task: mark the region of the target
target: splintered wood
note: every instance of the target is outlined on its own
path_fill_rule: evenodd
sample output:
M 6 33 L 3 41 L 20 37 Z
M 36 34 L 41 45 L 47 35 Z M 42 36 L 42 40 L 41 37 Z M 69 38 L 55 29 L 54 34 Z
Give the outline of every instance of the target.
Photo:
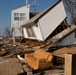
M 37 48 L 37 49 L 46 47 L 47 45 L 52 44 L 52 41 L 48 40 L 43 42 L 36 40 L 34 40 L 26 39 L 26 42 L 21 42 L 21 44 L 27 45 L 31 48 Z M 22 41 L 23 41 L 23 40 L 22 39 Z
M 0 49 L 0 56 L 4 55 L 6 52 L 4 49 Z

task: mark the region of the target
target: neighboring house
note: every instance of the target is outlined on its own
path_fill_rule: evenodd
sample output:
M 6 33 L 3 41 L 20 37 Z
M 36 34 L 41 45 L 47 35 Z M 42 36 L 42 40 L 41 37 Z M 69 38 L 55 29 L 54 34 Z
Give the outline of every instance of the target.
M 52 36 L 56 35 L 67 28 L 68 27 L 66 19 L 66 15 L 63 3 L 61 0 L 58 1 L 54 4 L 46 9 L 35 16 L 22 25 L 23 28 L 24 38 L 37 40 L 41 41 L 45 41 L 48 37 L 54 37 Z
M 28 21 L 29 19 L 29 5 L 25 5 L 27 6 L 23 6 L 19 8 L 15 9 L 11 11 L 11 24 L 13 31 L 13 36 L 17 37 L 22 36 L 22 32 L 21 27 L 22 24 L 26 22 L 24 21 Z
M 64 46 L 69 45 L 76 44 L 76 26 L 73 26 L 73 25 L 69 27 L 63 31 L 56 35 L 51 38 L 52 43 L 53 41 L 53 46 Z M 55 42 L 55 43 L 54 44 L 54 42 Z
M 11 23 L 12 31 L 13 35 L 12 33 L 13 37 L 13 41 L 15 42 L 15 39 L 19 37 L 23 37 L 23 31 L 21 27 L 22 24 L 26 23 L 26 21 L 27 21 L 31 18 L 37 14 L 39 13 L 31 12 L 30 11 L 30 6 L 29 5 L 25 5 L 25 6 L 20 7 L 11 11 Z

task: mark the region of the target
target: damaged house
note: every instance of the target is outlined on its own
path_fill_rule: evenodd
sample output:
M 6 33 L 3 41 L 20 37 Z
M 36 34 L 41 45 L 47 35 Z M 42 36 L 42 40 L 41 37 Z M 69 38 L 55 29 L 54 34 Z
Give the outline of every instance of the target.
M 15 43 L 15 39 L 19 37 L 23 37 L 23 33 L 21 25 L 28 21 L 30 19 L 37 14 L 39 13 L 31 12 L 30 13 L 30 8 L 29 4 L 27 4 L 25 5 L 20 7 L 12 10 L 11 13 L 11 26 L 12 30 L 13 40 Z
M 54 46 L 67 45 L 74 44 L 76 40 L 76 27 L 74 26 L 70 26 L 69 28 L 66 18 L 67 18 L 64 6 L 62 0 L 59 0 L 51 6 L 47 8 L 43 11 L 39 13 L 31 13 L 29 11 L 29 9 L 27 5 L 25 6 L 27 10 L 27 12 L 25 12 L 25 16 L 24 20 L 19 20 L 21 19 L 17 20 L 14 19 L 18 19 L 19 18 L 15 18 L 15 14 L 17 15 L 18 11 L 20 15 L 21 12 L 22 14 L 24 10 L 25 11 L 24 9 L 22 12 L 22 8 L 18 8 L 18 9 L 12 11 L 12 14 L 14 17 L 11 19 L 14 20 L 14 22 L 12 20 L 13 24 L 12 22 L 12 28 L 13 26 L 15 31 L 13 33 L 15 37 L 20 35 L 20 32 L 16 29 L 20 27 L 22 28 L 22 32 L 25 39 L 35 40 L 44 42 L 48 40 L 49 38 L 50 40 L 48 41 L 52 41 L 52 45 Z M 30 13 L 31 14 L 27 14 L 28 13 Z M 26 19 L 28 20 L 25 20 Z M 17 33 L 19 34 L 16 34 Z
M 23 26 L 24 37 L 30 39 L 38 40 L 41 41 L 45 41 L 50 35 L 52 37 L 53 36 L 67 28 L 68 26 L 67 27 L 66 15 L 63 3 L 61 0 L 60 0 L 54 4 L 46 9 L 35 16 L 29 20 L 24 24 L 23 24 L 22 28 Z
M 76 40 L 76 30 L 75 32 L 76 28 L 75 26 L 70 26 L 69 28 L 66 18 L 67 17 L 66 14 L 65 10 L 62 0 L 60 0 L 58 1 L 54 4 L 38 14 L 32 18 L 27 21 L 27 22 L 22 25 L 24 34 L 24 37 L 27 39 L 29 39 L 41 41 L 46 41 L 49 37 L 50 39 L 53 43 L 52 45 L 56 46 L 60 45 L 58 46 L 63 45 L 67 45 L 74 44 Z

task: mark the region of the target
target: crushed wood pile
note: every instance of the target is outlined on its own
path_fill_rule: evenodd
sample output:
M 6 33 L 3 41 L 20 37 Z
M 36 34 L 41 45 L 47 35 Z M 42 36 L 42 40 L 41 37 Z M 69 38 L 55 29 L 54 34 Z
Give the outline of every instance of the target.
M 0 49 L 0 56 L 4 55 L 6 53 L 5 49 Z
M 20 42 L 21 44 L 26 45 L 27 45 L 32 48 L 43 48 L 50 44 L 52 44 L 52 41 L 51 40 L 47 40 L 43 42 L 36 40 L 34 40 L 26 39 L 26 42 L 25 39 L 22 39 Z M 25 42 L 23 42 L 24 40 Z

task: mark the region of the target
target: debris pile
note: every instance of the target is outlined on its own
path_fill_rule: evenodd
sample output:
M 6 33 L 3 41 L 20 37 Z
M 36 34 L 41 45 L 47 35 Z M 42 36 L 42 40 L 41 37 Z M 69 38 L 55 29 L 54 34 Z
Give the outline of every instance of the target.
M 4 55 L 6 53 L 5 49 L 0 49 L 0 56 Z
M 75 48 L 67 48 L 65 47 L 52 52 L 51 53 L 44 51 L 41 50 L 45 50 L 46 45 L 48 45 L 52 44 L 51 40 L 50 42 L 48 41 L 44 43 L 43 42 L 39 42 L 39 43 L 36 41 L 29 41 L 31 40 L 27 41 L 24 43 L 19 43 L 13 44 L 13 43 L 9 41 L 5 41 L 2 43 L 1 41 L 0 50 L 0 74 L 3 75 L 21 75 L 19 74 L 24 73 L 23 75 L 25 75 L 25 71 L 26 72 L 29 71 L 27 72 L 31 72 L 35 70 L 39 71 L 38 70 L 41 69 L 41 70 L 45 69 L 44 72 L 45 72 L 44 75 L 49 75 L 50 73 L 53 74 L 58 74 L 58 73 L 63 75 L 64 73 L 64 57 L 62 57 L 63 54 L 68 53 L 76 54 Z M 51 58 L 49 58 L 50 53 L 51 54 L 53 56 L 53 60 L 50 62 L 49 62 Z M 35 75 L 42 73 L 42 71 L 40 71 L 37 73 L 35 71 Z M 25 58 L 26 60 L 23 59 L 23 60 L 18 59 L 20 58 Z M 37 52 L 38 49 L 40 52 Z M 60 68 L 57 67 L 61 66 L 60 67 Z M 31 63 L 26 63 L 29 62 Z M 47 65 L 45 64 L 48 63 Z M 43 65 L 44 63 L 44 67 Z M 47 68 L 48 68 L 47 70 L 46 68 Z
M 25 39 L 21 39 L 23 40 L 19 42 L 22 43 L 20 44 L 26 45 L 31 48 L 43 48 L 50 44 L 52 44 L 52 41 L 51 40 L 47 40 L 43 42 L 36 40 L 34 40 L 26 39 L 26 42 Z M 22 41 L 24 40 L 25 42 Z

